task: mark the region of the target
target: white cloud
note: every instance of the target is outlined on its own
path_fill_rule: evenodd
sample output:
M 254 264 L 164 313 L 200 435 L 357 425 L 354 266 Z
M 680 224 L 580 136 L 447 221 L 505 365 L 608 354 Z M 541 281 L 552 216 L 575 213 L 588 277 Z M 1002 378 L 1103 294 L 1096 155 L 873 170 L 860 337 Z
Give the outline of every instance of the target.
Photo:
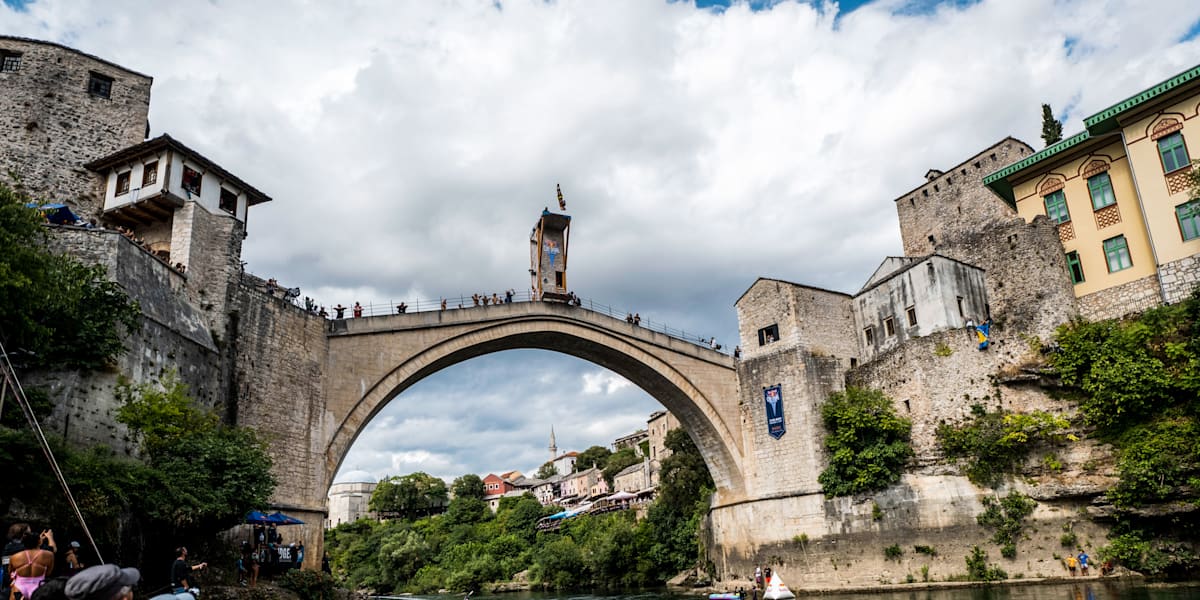
M 583 387 L 581 392 L 586 395 L 593 395 L 600 394 L 611 395 L 631 385 L 629 381 L 608 371 L 602 370 L 584 373 L 582 376 Z
M 231 2 L 116 0 L 100 3 L 43 0 L 20 12 L 0 6 L 5 32 L 58 41 L 154 76 L 151 122 L 155 134 L 167 131 L 272 196 L 275 202 L 253 208 L 244 254 L 251 271 L 303 289 L 326 305 L 456 297 L 527 286 L 527 233 L 541 208 L 554 203 L 554 183 L 562 183 L 573 218 L 571 281 L 579 295 L 731 346 L 737 331 L 732 303 L 757 276 L 770 276 L 842 290 L 856 290 L 882 257 L 901 250 L 892 199 L 918 184 L 927 168 L 945 168 L 1009 134 L 1039 146 L 1040 104 L 1047 101 L 1068 118 L 1066 133 L 1080 129 L 1079 119 L 1196 63 L 1198 40 L 1179 41 L 1200 16 L 1200 2 L 1163 0 L 1150 11 L 1138 0 L 987 0 L 962 6 L 887 0 L 838 16 L 833 7 L 782 0 L 759 12 L 742 3 L 717 13 L 679 2 L 543 0 L 469 0 L 392 3 Z M 352 454 L 380 474 L 394 465 L 424 464 L 447 476 L 541 464 L 551 424 L 564 448 L 606 443 L 586 431 L 620 402 L 646 414 L 657 406 L 638 389 L 594 374 L 594 367 L 540 352 L 472 360 L 429 384 L 471 406 L 471 419 L 450 423 L 420 411 L 421 389 L 409 390 L 383 412 L 403 434 L 361 437 Z

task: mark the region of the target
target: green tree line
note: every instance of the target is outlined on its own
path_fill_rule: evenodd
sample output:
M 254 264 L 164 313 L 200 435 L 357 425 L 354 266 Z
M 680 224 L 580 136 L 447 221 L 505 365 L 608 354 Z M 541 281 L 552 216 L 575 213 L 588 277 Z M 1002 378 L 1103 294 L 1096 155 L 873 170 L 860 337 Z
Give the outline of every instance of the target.
M 422 472 L 388 479 L 383 492 L 372 498 L 372 508 L 410 506 L 416 510 L 393 510 L 394 518 L 381 521 L 362 519 L 327 531 L 326 544 L 336 576 L 351 589 L 369 589 L 379 593 L 429 593 L 443 588 L 458 591 L 481 590 L 487 583 L 509 581 L 518 573 L 527 572 L 531 584 L 561 590 L 600 587 L 616 588 L 659 584 L 700 561 L 699 525 L 707 511 L 713 483 L 697 447 L 681 428 L 668 432 L 664 444 L 673 452 L 662 464 L 658 496 L 643 520 L 637 521 L 632 510 L 580 516 L 566 520 L 558 531 L 537 531 L 535 525 L 542 518 L 560 511 L 559 507 L 543 507 L 533 495 L 503 498 L 495 514 L 485 505 L 483 483 L 476 474 L 457 478 L 449 487 L 452 497 L 444 513 L 425 516 L 420 511 L 444 498 L 447 489 Z

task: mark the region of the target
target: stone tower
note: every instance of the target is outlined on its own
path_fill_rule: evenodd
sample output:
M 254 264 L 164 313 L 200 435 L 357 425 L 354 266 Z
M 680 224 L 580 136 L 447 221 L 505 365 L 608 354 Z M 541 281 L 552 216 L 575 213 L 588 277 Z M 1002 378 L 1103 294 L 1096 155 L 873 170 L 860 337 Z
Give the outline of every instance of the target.
M 534 300 L 552 300 L 569 301 L 566 271 L 567 263 L 567 248 L 571 219 L 569 215 L 554 213 L 545 208 L 534 227 L 530 237 L 531 262 L 530 273 L 532 281 L 531 290 Z M 565 206 L 560 189 L 558 195 L 560 209 L 565 210 Z
M 551 430 L 549 447 L 550 457 L 550 461 L 552 461 L 558 457 L 558 451 L 556 443 L 555 434 L 552 425 Z
M 143 141 L 149 132 L 148 115 L 152 78 L 108 61 L 56 43 L 0 35 L 0 89 L 0 148 L 0 180 L 11 185 L 18 183 L 36 201 L 64 203 L 84 218 L 99 216 L 102 198 L 98 179 L 83 164 Z

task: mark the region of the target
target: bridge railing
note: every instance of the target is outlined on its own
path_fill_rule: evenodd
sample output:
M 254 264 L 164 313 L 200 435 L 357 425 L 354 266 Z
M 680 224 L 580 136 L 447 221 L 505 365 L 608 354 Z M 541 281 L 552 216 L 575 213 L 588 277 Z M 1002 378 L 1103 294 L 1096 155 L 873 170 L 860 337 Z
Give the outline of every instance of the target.
M 379 316 L 399 314 L 399 304 L 405 304 L 405 313 L 427 312 L 443 310 L 443 301 L 447 310 L 471 309 L 484 306 L 481 295 L 478 305 L 471 295 L 433 299 L 393 300 L 384 303 L 371 302 L 361 305 L 363 317 Z M 665 323 L 654 320 L 648 317 L 641 317 L 637 326 L 703 347 L 712 348 L 709 339 L 697 333 L 671 327 Z M 620 310 L 612 306 L 587 299 L 579 298 L 579 307 L 617 319 L 624 320 L 635 313 L 631 311 Z M 535 301 L 533 291 L 513 291 L 511 302 L 528 302 Z M 312 299 L 305 296 L 303 304 L 297 297 L 293 302 L 310 312 L 317 313 L 321 306 Z M 353 304 L 345 307 L 345 318 L 354 318 L 354 309 Z M 330 319 L 336 318 L 336 311 L 332 305 L 324 305 Z M 719 346 L 715 349 L 725 354 L 731 354 L 733 349 Z M 506 303 L 506 295 L 496 294 L 501 304 Z M 487 295 L 488 303 L 491 304 L 493 296 Z

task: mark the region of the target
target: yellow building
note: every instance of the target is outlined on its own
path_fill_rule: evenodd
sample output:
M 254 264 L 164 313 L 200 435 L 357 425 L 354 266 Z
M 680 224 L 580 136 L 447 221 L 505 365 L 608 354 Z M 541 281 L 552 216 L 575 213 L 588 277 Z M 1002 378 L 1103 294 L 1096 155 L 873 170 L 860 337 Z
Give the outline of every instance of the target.
M 1084 131 L 986 176 L 983 181 L 1028 221 L 1041 214 L 1056 223 L 1082 315 L 1095 319 L 1121 316 L 1185 298 L 1200 281 L 1200 199 L 1191 198 L 1189 178 L 1195 154 L 1200 148 L 1200 65 L 1084 119 Z

